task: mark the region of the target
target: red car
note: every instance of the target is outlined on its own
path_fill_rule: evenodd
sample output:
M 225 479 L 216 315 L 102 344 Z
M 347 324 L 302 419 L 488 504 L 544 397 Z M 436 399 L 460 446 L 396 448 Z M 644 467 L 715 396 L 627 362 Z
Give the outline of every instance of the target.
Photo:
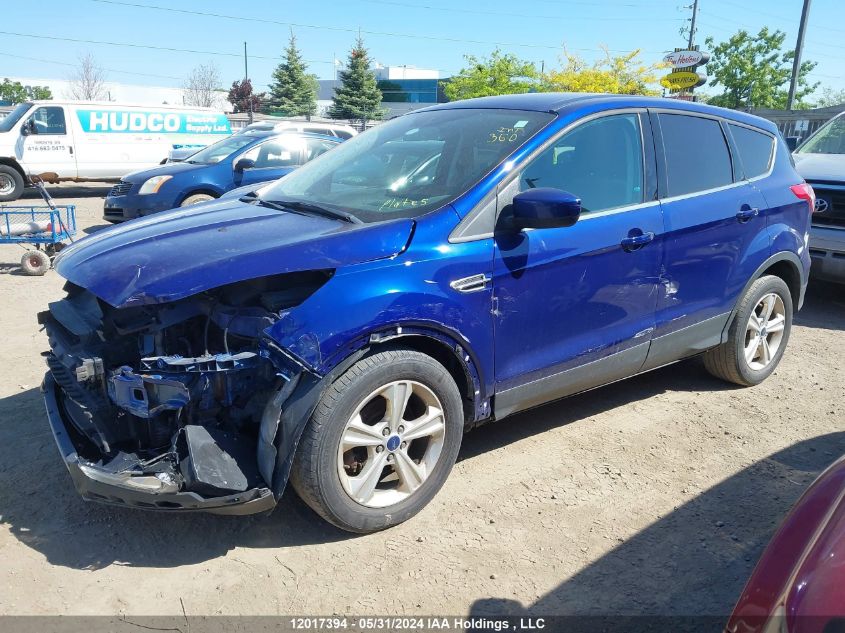
M 796 503 L 767 547 L 744 589 L 726 628 L 727 633 L 845 633 L 845 457 L 842 457 L 822 473 Z

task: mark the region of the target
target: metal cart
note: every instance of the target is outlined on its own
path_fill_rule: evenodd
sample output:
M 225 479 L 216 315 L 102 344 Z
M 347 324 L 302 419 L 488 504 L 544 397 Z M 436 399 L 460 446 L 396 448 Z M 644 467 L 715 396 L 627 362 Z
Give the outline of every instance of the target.
M 42 276 L 50 269 L 53 257 L 68 243 L 72 243 L 76 232 L 75 205 L 56 205 L 40 180 L 33 179 L 33 183 L 48 206 L 0 206 L 0 244 L 18 244 L 26 251 L 21 260 L 21 267 L 25 275 Z

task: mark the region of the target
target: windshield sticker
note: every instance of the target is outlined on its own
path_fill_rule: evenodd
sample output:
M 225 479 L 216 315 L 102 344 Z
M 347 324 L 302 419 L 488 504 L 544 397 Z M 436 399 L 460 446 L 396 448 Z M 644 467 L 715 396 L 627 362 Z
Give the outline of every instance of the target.
M 526 120 L 522 120 L 515 123 L 514 128 L 523 128 L 527 125 L 528 121 Z
M 417 207 L 421 207 L 427 205 L 430 199 L 426 198 L 423 198 L 419 200 L 415 200 L 405 197 L 391 197 L 386 199 L 379 208 L 380 211 L 384 210 L 401 209 Z
M 500 143 L 511 143 L 517 140 L 524 132 L 524 127 L 506 127 L 502 126 L 489 134 L 487 144 Z

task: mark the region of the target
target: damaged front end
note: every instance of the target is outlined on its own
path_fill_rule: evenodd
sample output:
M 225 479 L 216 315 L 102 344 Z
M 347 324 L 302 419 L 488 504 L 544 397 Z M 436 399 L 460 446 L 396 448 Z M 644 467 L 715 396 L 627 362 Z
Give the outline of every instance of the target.
M 43 387 L 49 421 L 78 491 L 88 500 L 161 510 L 200 510 L 230 514 L 245 514 L 272 509 L 284 488 L 295 439 L 279 428 L 283 407 L 298 386 L 312 387 L 320 378 L 263 336 L 285 311 L 300 304 L 331 278 L 332 269 L 281 274 L 232 284 L 167 303 L 115 308 L 79 286 L 67 283 L 67 297 L 49 305 L 49 310 L 38 314 L 48 336 L 51 350 L 45 354 L 49 368 Z M 294 423 L 301 430 L 304 419 Z

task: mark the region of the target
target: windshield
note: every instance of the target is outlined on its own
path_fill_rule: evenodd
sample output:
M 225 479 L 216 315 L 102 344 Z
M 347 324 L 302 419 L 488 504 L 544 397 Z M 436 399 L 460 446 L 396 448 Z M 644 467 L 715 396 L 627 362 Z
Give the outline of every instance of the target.
M 366 223 L 401 217 L 414 217 L 447 204 L 466 191 L 555 117 L 550 113 L 510 110 L 478 109 L 443 109 L 405 115 L 382 124 L 341 144 L 337 148 L 260 191 L 259 198 L 273 202 L 298 201 L 349 212 Z
M 30 103 L 21 103 L 14 108 L 7 116 L 0 121 L 0 133 L 9 132 L 15 125 L 26 113 L 33 105 Z
M 826 154 L 845 154 L 845 116 L 838 116 L 823 126 L 802 145 L 798 148 L 797 153 Z
M 207 147 L 188 157 L 185 162 L 193 164 L 216 164 L 229 157 L 235 152 L 252 143 L 256 140 L 255 136 L 244 134 L 231 136 Z

